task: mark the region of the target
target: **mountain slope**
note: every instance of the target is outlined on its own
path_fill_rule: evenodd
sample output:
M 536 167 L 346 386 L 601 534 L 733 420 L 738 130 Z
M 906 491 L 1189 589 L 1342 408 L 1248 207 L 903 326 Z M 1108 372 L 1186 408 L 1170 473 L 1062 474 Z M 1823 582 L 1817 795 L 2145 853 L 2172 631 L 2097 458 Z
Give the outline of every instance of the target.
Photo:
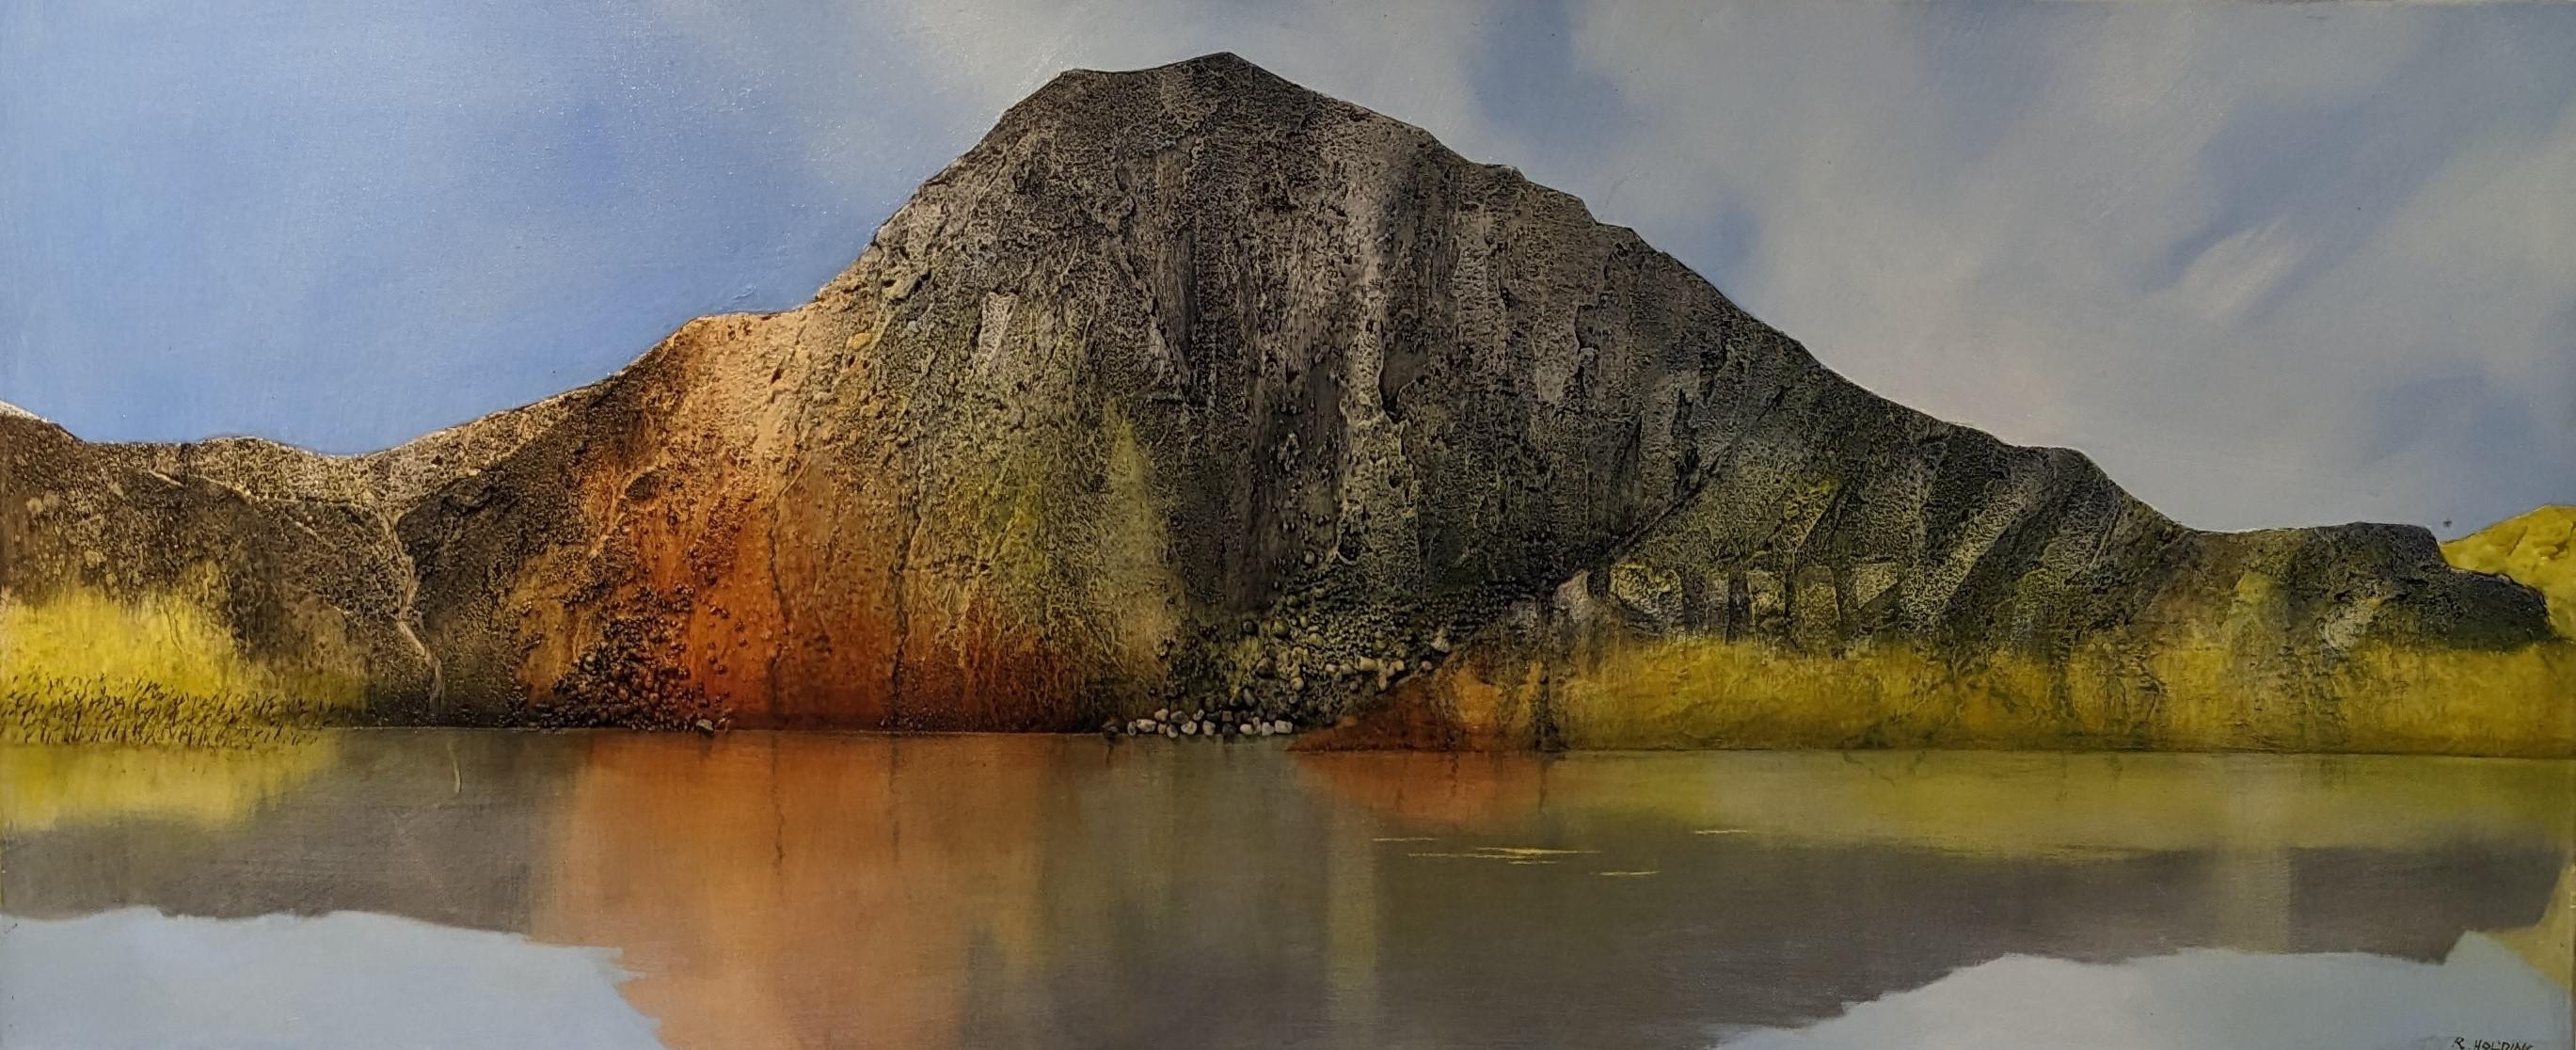
M 1841 379 L 1629 231 L 1595 223 L 1577 200 L 1451 153 L 1417 129 L 1297 87 L 1226 55 L 1134 73 L 1068 73 L 1035 94 L 889 219 L 857 262 L 796 311 L 697 320 L 601 384 L 368 457 L 324 458 L 254 441 L 175 446 L 85 446 L 39 423 L 0 418 L 0 448 L 31 465 L 0 478 L 0 586 L 26 607 L 93 592 L 130 605 L 181 593 L 228 627 L 248 659 L 330 678 L 373 719 L 1062 730 L 1175 703 L 1328 720 L 1398 698 L 1346 740 L 1462 746 L 1765 742 L 1762 733 L 1710 736 L 1554 701 L 1549 684 L 1611 638 L 1860 669 L 1855 653 L 1900 646 L 1934 668 L 2022 665 L 2040 682 L 2088 660 L 2146 660 L 2198 630 L 2232 631 L 2216 680 L 2276 687 L 2309 729 L 2218 734 L 2219 745 L 2525 751 L 2567 747 L 2566 704 L 2509 696 L 2506 721 L 2437 739 L 2378 740 L 2336 722 L 2329 667 L 2371 646 L 2525 660 L 2548 633 L 2539 596 L 2507 581 L 2449 570 L 2422 530 L 2378 526 L 2219 537 L 2182 528 L 2128 497 L 2076 453 L 2013 448 L 1885 402 Z M 2174 714 L 2149 697 L 2113 737 L 2062 734 L 2035 712 L 2017 716 L 2040 744 L 2165 744 Z M 1439 684 L 1500 659 L 1538 686 L 1477 716 Z M 1726 689 L 1659 698 L 1704 713 L 1737 704 Z M 1583 601 L 1615 614 L 1569 633 Z
M 2458 567 L 2476 572 L 2505 576 L 2538 590 L 2546 597 L 2554 626 L 2563 637 L 2576 638 L 2576 506 L 2544 506 L 2442 545 L 2445 558 Z

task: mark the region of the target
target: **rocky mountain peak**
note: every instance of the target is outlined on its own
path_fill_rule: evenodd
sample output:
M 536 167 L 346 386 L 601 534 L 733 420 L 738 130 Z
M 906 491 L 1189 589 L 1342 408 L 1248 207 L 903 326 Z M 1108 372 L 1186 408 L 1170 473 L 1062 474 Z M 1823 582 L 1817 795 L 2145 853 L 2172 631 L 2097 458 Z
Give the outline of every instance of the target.
M 354 689 L 368 718 L 403 721 L 1065 730 L 1174 707 L 1311 724 L 1382 711 L 1380 741 L 1441 746 L 1966 743 L 2453 749 L 2480 738 L 2538 751 L 2576 745 L 2576 729 L 2518 678 L 2487 683 L 2498 724 L 2427 728 L 2404 721 L 2410 678 L 2354 677 L 2383 651 L 2488 660 L 2537 682 L 2562 673 L 2539 595 L 2504 579 L 2450 571 L 2421 529 L 2351 528 L 2218 536 L 2185 529 L 2129 497 L 2079 453 L 2011 446 L 1903 408 L 1848 383 L 1629 230 L 1597 224 L 1578 200 L 1452 153 L 1418 128 L 1293 85 L 1229 54 L 1131 73 L 1065 73 L 1020 104 L 886 222 L 856 262 L 796 311 L 697 319 L 600 384 L 364 458 L 332 460 L 62 442 L 0 483 L 0 586 L 34 599 L 86 590 L 171 602 L 220 582 L 220 617 L 251 656 Z M 1789 702 L 1762 683 L 1824 680 L 1890 661 L 1929 682 L 1882 711 L 1867 680 Z M 2251 680 L 2273 684 L 2261 717 L 2226 710 Z

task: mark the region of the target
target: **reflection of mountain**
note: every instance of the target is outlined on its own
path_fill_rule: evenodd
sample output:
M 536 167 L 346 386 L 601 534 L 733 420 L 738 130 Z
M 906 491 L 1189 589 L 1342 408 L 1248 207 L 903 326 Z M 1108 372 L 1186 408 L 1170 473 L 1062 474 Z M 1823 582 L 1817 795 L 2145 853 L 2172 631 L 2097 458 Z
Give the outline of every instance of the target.
M 868 739 L 767 736 L 724 746 L 675 748 L 653 738 L 603 737 L 590 740 L 538 866 L 544 873 L 529 927 L 541 940 L 616 944 L 640 977 L 627 991 L 675 1047 L 828 1046 L 836 1033 L 862 1033 L 876 1046 L 943 1046 L 953 1041 L 979 977 L 1004 976 L 1038 947 L 1035 906 L 1049 894 L 1042 850 L 1058 759 L 1038 750 L 989 749 Z
M 2576 857 L 2572 857 L 2569 866 L 2562 870 L 2558 883 L 2549 893 L 2547 906 L 2537 923 L 2510 929 L 2489 931 L 2495 940 L 2522 956 L 2531 966 L 2563 987 L 2576 990 Z
M 652 1024 L 619 997 L 619 970 L 597 949 L 532 944 L 518 936 L 446 928 L 411 920 L 357 913 L 222 921 L 170 917 L 145 909 L 130 909 L 52 922 L 0 920 L 0 1033 L 11 1047 L 110 1050 L 181 1047 L 334 1050 L 369 1047 L 472 1047 L 481 1050 L 645 1050 L 658 1047 Z
M 1096 739 L 732 734 L 717 738 L 399 732 L 348 734 L 335 765 L 221 833 L 130 817 L 9 833 L 9 908 L 54 916 L 137 903 L 220 915 L 358 907 L 530 934 L 542 942 L 612 946 L 639 976 L 623 989 L 676 1046 L 823 1045 L 856 1032 L 914 1045 L 1706 1045 L 1709 1025 L 1796 1027 L 2012 954 L 2107 962 L 2202 948 L 2441 959 L 2465 932 L 2533 929 L 2531 951 L 2553 950 L 2547 909 L 2576 834 L 2569 764 L 2425 759 L 1975 754 L 1282 755 L 1268 745 L 1106 745 Z M 1477 860 L 1487 846 L 1592 851 Z
M 0 821 L 0 908 L 21 916 L 61 917 L 132 905 L 153 905 L 179 915 L 244 917 L 279 911 L 310 915 L 339 910 L 381 911 L 458 927 L 525 929 L 530 887 L 540 876 L 529 864 L 551 817 L 545 793 L 568 776 L 572 740 L 558 735 L 387 731 L 319 733 L 320 760 L 272 793 L 234 805 L 218 818 L 176 810 L 161 788 L 178 787 L 192 804 L 206 769 L 224 770 L 273 750 L 31 748 L 8 753 L 51 755 L 42 761 L 10 765 L 13 797 L 48 798 L 74 789 L 123 802 L 58 810 L 51 826 L 9 828 Z
M 682 723 L 731 714 L 746 725 L 1084 730 L 1165 703 L 1240 705 L 1322 723 L 1378 701 L 1398 678 L 1396 725 L 1351 739 L 1421 745 L 1952 744 L 2566 753 L 2576 736 L 2563 688 L 2576 669 L 2530 589 L 2448 567 L 2423 529 L 2364 525 L 2223 535 L 2188 530 L 2133 500 L 2077 452 L 2013 447 L 1891 404 L 1847 382 L 1630 231 L 1596 223 L 1577 200 L 1451 153 L 1419 129 L 1292 85 L 1227 55 L 1132 73 L 1069 72 L 1024 101 L 891 218 L 852 266 L 794 311 L 698 319 L 601 383 L 367 457 L 331 458 L 244 439 L 175 447 L 89 444 L 23 413 L 0 413 L 0 583 L 39 627 L 103 601 L 202 612 L 235 642 L 209 651 L 231 674 L 169 674 L 362 702 L 380 720 Z M 73 656 L 13 670 L 0 650 L 0 688 L 112 708 L 139 683 Z
M 1744 1032 L 1721 1042 L 1734 1050 L 1839 1050 L 1845 1048 L 2085 1047 L 2094 1050 L 2199 1050 L 2210 1047 L 2425 1048 L 2504 1046 L 2565 1049 L 2572 1039 L 2569 996 L 2488 938 L 2470 934 L 2439 963 L 2406 962 L 2359 954 L 2263 956 L 2223 951 L 2197 951 L 2110 964 L 2090 964 L 2017 956 L 1969 967 L 1924 987 L 1869 1002 L 1805 1030 Z
M 1716 755 L 1622 754 L 1563 761 L 1515 753 L 1473 757 L 1410 753 L 1315 754 L 1297 767 L 1338 794 L 1416 821 L 1471 826 L 1546 803 L 1671 821 L 1700 831 L 1751 834 L 1766 842 L 1936 850 L 1977 856 L 2106 856 L 2239 848 L 2282 850 L 2410 850 L 2441 844 L 2497 846 L 2558 840 L 2576 817 L 2576 764 L 2553 760 L 2475 760 L 2398 757 L 1929 752 L 1757 752 Z

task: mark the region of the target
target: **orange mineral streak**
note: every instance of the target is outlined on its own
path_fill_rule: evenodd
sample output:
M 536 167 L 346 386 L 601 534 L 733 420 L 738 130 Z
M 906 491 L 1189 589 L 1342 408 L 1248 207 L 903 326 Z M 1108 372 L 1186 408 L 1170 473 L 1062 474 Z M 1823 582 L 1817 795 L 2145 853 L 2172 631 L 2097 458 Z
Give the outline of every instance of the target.
M 582 684 L 568 678 L 582 652 L 615 652 L 613 663 L 641 663 L 675 672 L 654 686 L 700 695 L 745 727 L 1042 730 L 1089 725 L 1090 664 L 1056 651 L 1047 633 L 1017 622 L 979 574 L 949 564 L 972 525 L 924 514 L 918 473 L 905 459 L 890 394 L 870 387 L 862 365 L 846 365 L 831 377 L 833 397 L 796 392 L 809 381 L 812 308 L 764 318 L 722 317 L 693 322 L 656 349 L 638 387 L 609 395 L 634 399 L 633 429 L 587 449 L 578 484 L 580 514 L 598 539 L 587 548 L 531 560 L 512 591 L 524 653 L 519 682 L 543 702 L 580 704 Z
M 784 634 L 784 617 L 770 557 L 776 526 L 773 513 L 787 438 L 779 413 L 762 411 L 773 376 L 784 383 L 793 353 L 777 318 L 718 317 L 691 322 L 647 356 L 657 367 L 636 370 L 635 386 L 606 395 L 634 400 L 633 429 L 587 450 L 576 483 L 581 518 L 604 525 L 590 549 L 534 560 L 513 592 L 528 653 L 520 678 L 532 695 L 578 703 L 579 696 L 556 697 L 576 655 L 608 642 L 620 621 L 670 624 L 670 630 L 649 637 L 637 658 L 678 670 L 686 684 L 727 706 L 755 717 L 768 711 L 774 690 L 768 656 Z
M 745 708 L 750 721 L 785 728 L 861 727 L 882 728 L 895 724 L 894 667 L 903 647 L 898 625 L 904 622 L 894 582 L 907 524 L 882 495 L 883 481 L 865 481 L 857 494 L 834 499 L 825 488 L 792 475 L 783 497 L 772 506 L 776 531 L 771 561 L 783 600 L 779 638 L 769 673 L 778 686 L 765 700 L 766 709 Z
M 1374 750 L 1501 751 L 1528 748 L 1539 743 L 1538 716 L 1533 699 L 1546 692 L 1542 665 L 1535 660 L 1515 658 L 1473 648 L 1441 663 L 1432 674 L 1410 676 L 1392 687 L 1377 706 L 1339 725 L 1302 737 L 1293 747 L 1302 751 Z
M 891 729 L 1043 730 L 1069 728 L 1081 725 L 1077 699 L 1089 674 L 1084 669 L 1058 657 L 1035 636 L 1006 622 L 990 605 L 966 598 L 943 612 L 936 628 L 913 619 L 902 664 L 902 690 Z M 914 587 L 914 601 L 935 607 L 944 595 L 934 582 Z

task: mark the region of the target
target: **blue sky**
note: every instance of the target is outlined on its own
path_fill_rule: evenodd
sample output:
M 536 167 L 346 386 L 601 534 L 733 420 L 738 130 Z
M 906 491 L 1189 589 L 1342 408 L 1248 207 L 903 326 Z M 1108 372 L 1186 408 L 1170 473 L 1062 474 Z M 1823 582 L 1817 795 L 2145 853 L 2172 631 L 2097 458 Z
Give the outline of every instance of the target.
M 220 5 L 37 0 L 0 9 L 0 397 L 97 439 L 179 439 L 248 432 L 342 452 L 366 450 L 601 377 L 695 314 L 791 307 L 847 262 L 910 189 L 972 143 L 1003 107 L 1063 67 L 1126 68 L 1230 49 L 1285 75 L 1426 127 L 1472 158 L 1515 165 L 1674 253 L 1848 376 L 1892 397 L 2016 441 L 2084 448 L 2132 490 L 2189 523 L 2221 529 L 2365 519 L 2421 522 L 2448 534 L 2549 501 L 2576 502 L 2576 60 L 2576 5 L 1717 3 L 1342 2 L 663 0 L 586 5 L 500 0 L 250 0 Z

